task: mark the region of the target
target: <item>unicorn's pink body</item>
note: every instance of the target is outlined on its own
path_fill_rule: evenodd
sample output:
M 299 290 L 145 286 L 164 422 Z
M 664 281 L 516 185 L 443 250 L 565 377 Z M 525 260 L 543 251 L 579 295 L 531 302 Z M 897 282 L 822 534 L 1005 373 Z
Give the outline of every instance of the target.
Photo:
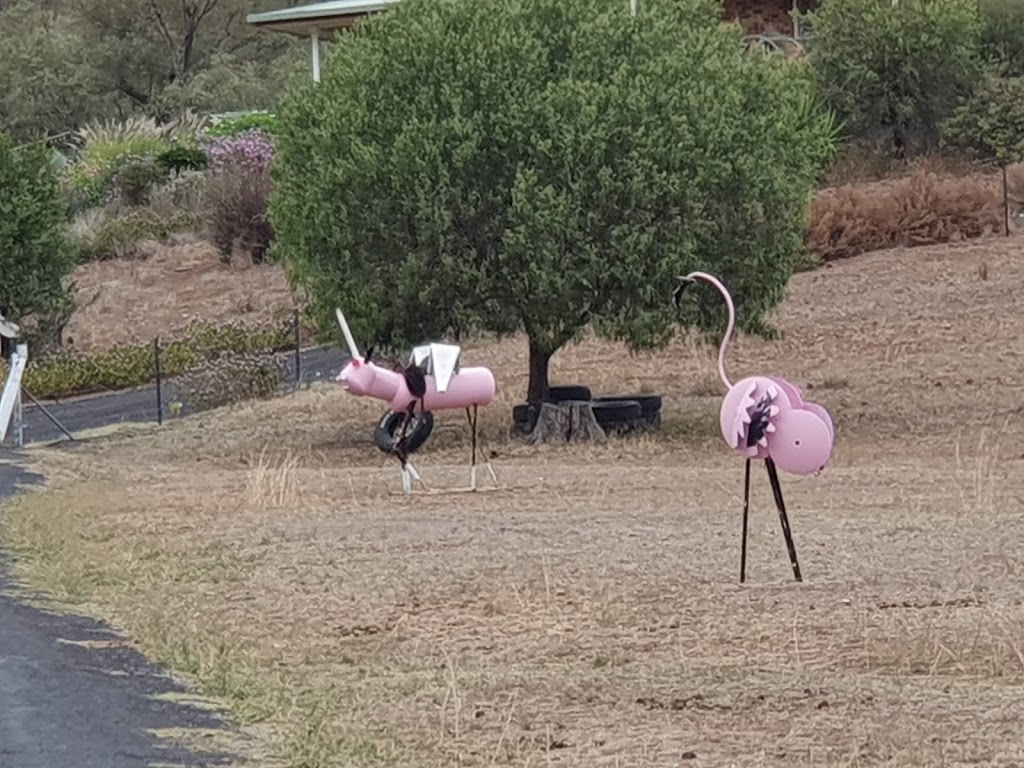
M 346 391 L 359 396 L 366 396 L 385 401 L 395 412 L 403 412 L 417 399 L 411 393 L 402 374 L 354 357 L 340 373 L 336 379 Z M 427 388 L 423 401 L 423 409 L 430 411 L 448 409 L 460 409 L 491 404 L 496 394 L 496 381 L 491 371 L 483 367 L 462 368 L 452 377 L 445 392 L 438 392 L 435 376 L 425 376 Z
M 423 412 L 451 409 L 465 409 L 472 433 L 471 445 L 470 490 L 476 490 L 478 407 L 490 404 L 496 396 L 496 381 L 491 371 L 484 367 L 459 368 L 461 350 L 457 345 L 434 343 L 414 347 L 411 364 L 402 373 L 379 366 L 371 361 L 372 348 L 361 356 L 341 309 L 336 309 L 337 319 L 352 357 L 335 379 L 345 391 L 357 396 L 365 396 L 386 402 L 392 412 L 402 415 L 390 451 L 401 461 L 403 491 L 411 493 L 413 479 L 423 482 L 409 460 L 406 440 L 406 430 L 418 407 Z M 497 486 L 497 477 L 488 459 L 485 466 Z

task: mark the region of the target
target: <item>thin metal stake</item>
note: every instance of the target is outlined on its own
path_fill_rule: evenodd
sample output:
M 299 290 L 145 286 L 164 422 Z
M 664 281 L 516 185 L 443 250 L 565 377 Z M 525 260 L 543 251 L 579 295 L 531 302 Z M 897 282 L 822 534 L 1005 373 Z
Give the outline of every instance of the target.
M 157 410 L 157 419 L 158 425 L 162 425 L 163 415 L 162 417 L 163 410 L 161 373 L 159 336 L 154 338 L 154 358 L 156 386 Z
M 751 460 L 747 459 L 745 464 L 744 487 L 744 495 L 742 521 L 741 555 L 740 562 L 740 584 L 745 583 L 745 579 L 747 552 L 749 503 Z
M 55 418 L 28 390 L 22 387 L 22 393 L 28 397 L 44 414 L 51 422 L 71 440 L 75 440 L 74 436 L 62 425 L 60 421 Z
M 779 514 L 785 540 L 794 575 L 796 581 L 801 582 L 802 578 L 799 566 L 795 547 L 783 498 L 777 470 L 773 461 L 770 457 L 765 459 L 773 494 Z

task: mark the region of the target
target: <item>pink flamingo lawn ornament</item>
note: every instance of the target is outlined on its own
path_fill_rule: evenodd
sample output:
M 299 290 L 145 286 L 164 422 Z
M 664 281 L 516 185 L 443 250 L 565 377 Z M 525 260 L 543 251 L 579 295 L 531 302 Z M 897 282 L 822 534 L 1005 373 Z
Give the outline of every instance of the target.
M 352 357 L 336 378 L 344 390 L 358 396 L 366 396 L 385 401 L 393 411 L 404 414 L 392 449 L 401 462 L 403 490 L 407 494 L 411 492 L 413 479 L 425 486 L 419 474 L 409 461 L 405 445 L 406 430 L 415 413 L 418 403 L 420 412 L 449 409 L 465 409 L 472 433 L 471 447 L 470 490 L 476 491 L 477 449 L 477 419 L 479 406 L 491 404 L 496 394 L 496 383 L 492 372 L 484 367 L 460 368 L 461 349 L 458 345 L 431 343 L 415 347 L 408 365 L 399 372 L 372 363 L 372 347 L 368 349 L 365 357 L 360 354 L 341 309 L 336 309 L 336 316 Z M 498 480 L 489 460 L 486 465 L 495 486 Z
M 733 384 L 726 373 L 725 358 L 735 325 L 735 308 L 728 290 L 715 276 L 702 272 L 693 272 L 683 277 L 673 295 L 677 307 L 685 289 L 697 280 L 708 282 L 720 292 L 728 308 L 728 325 L 718 352 L 718 372 L 728 391 L 720 408 L 720 429 L 729 447 L 746 459 L 744 486 L 740 581 L 745 582 L 751 460 L 759 458 L 765 462 L 795 579 L 800 582 L 802 578 L 779 480 L 777 468 L 796 475 L 818 474 L 825 467 L 831 455 L 835 440 L 833 420 L 821 405 L 804 401 L 800 390 L 788 381 L 774 376 L 749 376 Z

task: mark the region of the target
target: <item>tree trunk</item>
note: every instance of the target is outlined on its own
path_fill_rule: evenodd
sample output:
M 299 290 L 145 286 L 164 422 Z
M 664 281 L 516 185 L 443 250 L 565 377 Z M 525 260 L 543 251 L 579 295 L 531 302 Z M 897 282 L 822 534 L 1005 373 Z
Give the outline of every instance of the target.
M 0 336 L 0 357 L 4 360 L 10 360 L 12 354 L 15 349 L 16 343 L 15 339 L 10 339 L 5 336 Z M 9 307 L 5 306 L 0 306 L 0 315 L 6 320 L 10 321 L 9 314 Z
M 606 441 L 606 433 L 597 421 L 590 403 L 580 402 L 571 403 L 542 403 L 534 429 L 527 438 L 527 443 L 534 444 L 553 442 L 584 442 L 589 441 L 602 442 Z
M 527 403 L 534 405 L 538 405 L 548 399 L 549 393 L 549 364 L 552 353 L 544 350 L 531 338 L 529 345 L 529 377 L 527 397 Z

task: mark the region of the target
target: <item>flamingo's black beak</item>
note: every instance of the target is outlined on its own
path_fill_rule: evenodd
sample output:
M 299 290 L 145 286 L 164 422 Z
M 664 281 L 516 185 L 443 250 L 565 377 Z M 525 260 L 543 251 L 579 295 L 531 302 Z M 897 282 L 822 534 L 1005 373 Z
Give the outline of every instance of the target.
M 679 284 L 673 292 L 673 301 L 676 307 L 679 307 L 681 300 L 683 294 L 688 287 L 696 282 L 693 278 L 684 276 L 676 278 L 679 280 Z

